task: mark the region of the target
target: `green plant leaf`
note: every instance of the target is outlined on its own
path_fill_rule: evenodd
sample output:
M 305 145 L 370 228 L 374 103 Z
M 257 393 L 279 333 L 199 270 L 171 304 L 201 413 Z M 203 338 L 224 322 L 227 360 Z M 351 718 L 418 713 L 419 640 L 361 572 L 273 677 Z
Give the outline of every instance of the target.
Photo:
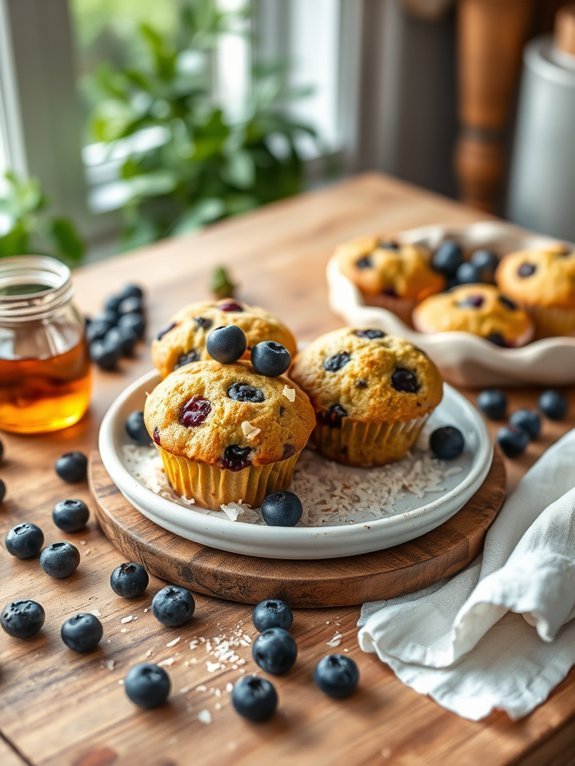
M 29 253 L 29 233 L 23 221 L 17 221 L 8 232 L 0 236 L 0 257 L 20 255 Z
M 213 198 L 204 199 L 193 205 L 177 219 L 171 231 L 172 234 L 179 235 L 196 230 L 206 224 L 217 220 L 222 217 L 225 210 L 224 202 L 221 199 Z
M 55 218 L 51 221 L 50 228 L 50 234 L 54 249 L 55 256 L 71 263 L 77 263 L 81 261 L 85 252 L 85 245 L 76 228 L 70 220 L 63 218 Z

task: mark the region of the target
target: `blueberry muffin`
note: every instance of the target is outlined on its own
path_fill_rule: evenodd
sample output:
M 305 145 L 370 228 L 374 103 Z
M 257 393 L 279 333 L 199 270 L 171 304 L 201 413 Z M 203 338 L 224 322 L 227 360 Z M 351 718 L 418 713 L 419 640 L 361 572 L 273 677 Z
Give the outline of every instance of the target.
M 528 314 L 512 300 L 503 294 L 495 286 L 484 284 L 471 284 L 454 288 L 446 293 L 429 297 L 416 307 L 413 316 L 414 327 L 420 332 L 427 333 L 460 331 L 468 332 L 481 337 L 499 346 L 511 348 L 523 345 L 529 341 L 533 334 L 533 326 Z
M 503 292 L 516 301 L 529 312 L 534 322 L 536 337 L 546 337 L 560 335 L 575 335 L 575 250 L 571 247 L 558 243 L 545 248 L 519 251 L 504 256 L 496 272 L 496 281 Z
M 240 501 L 259 507 L 267 493 L 288 487 L 298 459 L 315 425 L 315 415 L 307 396 L 291 381 L 283 377 L 271 378 L 256 374 L 248 362 L 225 365 L 212 361 L 201 361 L 176 371 L 161 381 L 147 398 L 144 413 L 145 426 L 160 452 L 169 483 L 179 495 L 193 500 L 202 506 L 218 510 L 221 504 Z
M 187 363 L 210 359 L 205 347 L 207 335 L 214 328 L 231 324 L 239 326 L 246 334 L 248 347 L 244 358 L 249 358 L 251 347 L 264 340 L 272 340 L 285 346 L 293 357 L 296 351 L 296 342 L 291 332 L 282 322 L 270 313 L 260 308 L 246 305 L 230 299 L 193 304 L 187 306 L 174 315 L 168 325 L 161 331 L 153 342 L 151 351 L 153 363 L 163 377 Z
M 337 248 L 336 253 L 340 269 L 345 276 L 357 286 L 366 304 L 380 306 L 395 313 L 405 322 L 410 325 L 412 311 L 416 304 L 428 296 L 444 290 L 446 284 L 445 277 L 431 267 L 431 252 L 421 245 L 409 244 L 401 244 L 394 240 L 369 236 L 365 236 L 343 244 Z
M 414 444 L 425 421 L 442 399 L 443 387 L 441 377 L 435 365 L 425 353 L 404 339 L 388 335 L 378 329 L 363 329 L 343 328 L 321 336 L 299 353 L 291 370 L 291 377 L 308 395 L 316 412 L 317 424 L 311 440 L 321 454 L 332 460 L 358 466 L 381 465 L 402 458 Z

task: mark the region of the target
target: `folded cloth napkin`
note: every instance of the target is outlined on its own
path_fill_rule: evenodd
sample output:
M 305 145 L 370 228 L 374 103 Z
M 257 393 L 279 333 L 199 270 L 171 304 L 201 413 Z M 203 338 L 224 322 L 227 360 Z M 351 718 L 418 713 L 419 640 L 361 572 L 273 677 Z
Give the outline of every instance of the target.
M 360 619 L 359 644 L 365 652 L 374 652 L 389 665 L 401 681 L 462 717 L 478 721 L 495 709 L 505 710 L 512 719 L 523 717 L 544 701 L 575 663 L 575 622 L 568 622 L 575 617 L 575 429 L 553 445 L 528 472 L 505 503 L 486 536 L 483 555 L 456 576 L 417 593 L 363 606 Z

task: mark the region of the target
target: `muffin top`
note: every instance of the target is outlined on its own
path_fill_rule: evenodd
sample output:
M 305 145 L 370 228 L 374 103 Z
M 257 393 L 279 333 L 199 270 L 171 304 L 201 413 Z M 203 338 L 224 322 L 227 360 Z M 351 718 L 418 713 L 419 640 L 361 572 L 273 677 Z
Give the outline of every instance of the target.
M 497 283 L 505 293 L 522 304 L 545 307 L 575 309 L 575 252 L 571 247 L 558 243 L 544 249 L 516 251 L 503 257 L 495 275 Z
M 251 347 L 262 341 L 272 340 L 285 346 L 293 357 L 296 351 L 296 342 L 291 332 L 278 318 L 263 309 L 243 304 L 231 299 L 218 300 L 188 305 L 177 312 L 152 343 L 151 353 L 153 363 L 163 377 L 182 366 L 192 362 L 211 359 L 206 350 L 206 339 L 209 332 L 217 327 L 235 324 L 243 330 L 247 339 L 247 349 L 244 358 L 249 358 Z
M 429 297 L 416 307 L 413 314 L 413 322 L 417 330 L 424 332 L 465 331 L 482 337 L 504 347 L 523 345 L 531 338 L 533 331 L 532 323 L 526 312 L 518 307 L 515 302 L 500 292 L 495 286 L 484 284 L 470 284 L 451 289 L 449 292 Z
M 322 418 L 328 421 L 346 416 L 361 422 L 407 421 L 428 413 L 438 405 L 442 397 L 442 379 L 435 365 L 424 352 L 406 340 L 388 335 L 377 329 L 343 328 L 321 336 L 299 353 L 290 374 L 309 396 L 321 422 Z
M 256 374 L 248 362 L 225 365 L 212 361 L 203 361 L 182 367 L 159 383 L 149 395 L 145 404 L 144 417 L 146 428 L 157 445 L 171 453 L 192 460 L 236 470 L 252 465 L 261 465 L 286 459 L 303 449 L 315 424 L 315 415 L 308 398 L 293 382 L 283 377 L 272 378 Z
M 442 290 L 445 286 L 445 278 L 430 267 L 431 251 L 420 245 L 399 243 L 394 240 L 373 236 L 364 236 L 340 245 L 335 252 L 342 273 L 352 281 L 367 295 L 374 296 L 385 295 L 417 301 Z

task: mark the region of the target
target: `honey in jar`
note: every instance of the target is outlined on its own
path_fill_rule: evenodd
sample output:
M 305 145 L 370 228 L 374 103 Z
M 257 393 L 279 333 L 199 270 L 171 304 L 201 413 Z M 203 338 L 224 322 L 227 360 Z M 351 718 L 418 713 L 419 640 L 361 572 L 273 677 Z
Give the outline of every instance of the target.
M 59 261 L 43 256 L 19 256 L 0 260 L 0 430 L 22 433 L 34 433 L 58 430 L 76 423 L 85 412 L 89 404 L 91 389 L 90 361 L 82 317 L 72 303 L 73 291 L 69 269 Z

